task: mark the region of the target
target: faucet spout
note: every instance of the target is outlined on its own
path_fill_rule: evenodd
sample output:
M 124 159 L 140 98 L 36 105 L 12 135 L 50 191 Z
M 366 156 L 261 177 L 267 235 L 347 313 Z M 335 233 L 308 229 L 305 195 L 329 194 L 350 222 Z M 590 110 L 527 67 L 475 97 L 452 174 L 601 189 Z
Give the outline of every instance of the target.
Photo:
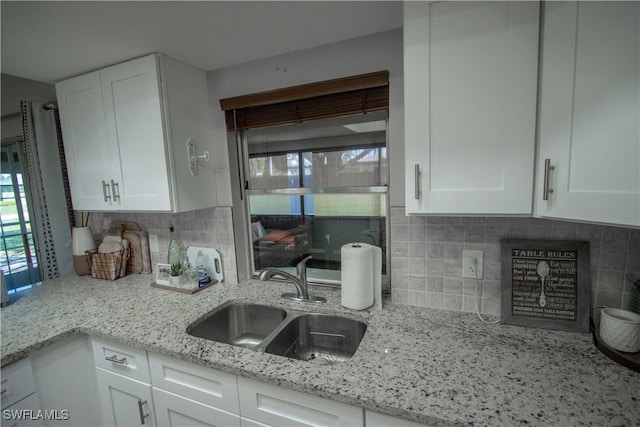
M 280 277 L 285 279 L 294 284 L 296 288 L 297 296 L 298 298 L 305 299 L 305 297 L 308 293 L 306 287 L 306 282 L 303 284 L 301 280 L 297 277 L 291 274 L 277 268 L 271 267 L 262 270 L 259 276 L 259 280 L 265 281 L 270 279 L 274 277 Z
M 277 268 L 269 267 L 262 270 L 259 275 L 259 279 L 265 281 L 273 277 L 281 277 L 294 284 L 296 290 L 296 294 L 286 293 L 281 296 L 284 298 L 306 302 L 326 302 L 326 299 L 317 296 L 309 295 L 306 271 L 306 262 L 313 257 L 307 256 L 300 261 L 296 266 L 296 276 Z

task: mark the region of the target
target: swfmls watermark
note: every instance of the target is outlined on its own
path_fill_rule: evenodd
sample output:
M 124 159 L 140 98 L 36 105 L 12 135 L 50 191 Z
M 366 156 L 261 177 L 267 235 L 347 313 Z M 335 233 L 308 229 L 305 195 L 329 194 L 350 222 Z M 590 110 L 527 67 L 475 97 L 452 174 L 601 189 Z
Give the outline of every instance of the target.
M 6 409 L 2 411 L 2 418 L 5 420 L 16 420 L 20 421 L 27 420 L 65 421 L 70 419 L 70 415 L 69 410 L 64 409 L 60 410 L 56 409 L 52 410 L 17 409 Z

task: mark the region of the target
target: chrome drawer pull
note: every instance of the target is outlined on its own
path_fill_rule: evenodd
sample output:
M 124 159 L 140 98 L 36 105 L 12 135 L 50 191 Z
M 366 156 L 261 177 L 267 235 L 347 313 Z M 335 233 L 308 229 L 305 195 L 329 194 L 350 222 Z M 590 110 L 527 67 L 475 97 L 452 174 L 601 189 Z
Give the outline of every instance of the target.
M 415 164 L 414 170 L 415 178 L 415 190 L 414 196 L 416 200 L 419 200 L 420 196 L 420 169 L 419 164 Z
M 138 406 L 141 424 L 144 425 L 145 423 L 145 419 L 150 416 L 150 413 L 144 414 L 143 407 L 144 404 L 147 404 L 147 400 L 143 401 L 140 399 L 138 399 Z
M 102 181 L 103 197 L 105 202 L 107 202 L 111 203 L 111 194 L 110 196 L 111 191 L 109 187 L 111 186 L 103 180 Z
M 126 357 L 122 357 L 121 359 L 118 359 L 117 355 L 115 355 L 111 356 L 105 357 L 105 360 L 115 363 L 121 364 L 122 365 L 126 365 L 127 363 Z
M 8 393 L 8 388 L 5 388 L 1 390 L 0 393 L 2 395 L 4 395 Z
M 550 158 L 545 159 L 544 167 L 543 190 L 543 201 L 549 201 L 549 194 L 553 193 L 553 189 L 549 188 L 550 172 L 556 168 L 550 164 Z
M 111 188 L 113 196 L 113 201 L 116 202 L 120 200 L 119 188 L 119 184 L 112 179 L 110 180 L 111 184 Z

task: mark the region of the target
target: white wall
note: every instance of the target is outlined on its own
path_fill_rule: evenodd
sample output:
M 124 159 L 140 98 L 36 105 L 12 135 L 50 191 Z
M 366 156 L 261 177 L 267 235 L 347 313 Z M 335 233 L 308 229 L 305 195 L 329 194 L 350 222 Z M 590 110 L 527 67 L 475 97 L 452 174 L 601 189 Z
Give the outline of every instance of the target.
M 4 74 L 1 74 L 1 114 L 4 115 L 20 111 L 20 100 L 30 100 L 36 102 L 47 102 L 56 100 L 55 89 L 54 85 Z M 2 120 L 1 131 L 2 138 L 17 136 L 22 134 L 22 126 L 21 117 L 18 116 L 14 118 Z
M 215 166 L 220 170 L 217 176 L 218 195 L 220 206 L 232 206 L 232 197 L 227 160 L 227 133 L 223 114 L 218 100 L 225 98 L 320 81 L 384 70 L 389 70 L 389 83 L 390 89 L 388 138 L 389 142 L 390 180 L 390 206 L 404 206 L 404 142 L 402 29 L 398 29 L 381 33 L 272 57 L 209 72 L 208 79 L 211 112 L 214 130 L 214 141 L 217 151 L 214 155 Z

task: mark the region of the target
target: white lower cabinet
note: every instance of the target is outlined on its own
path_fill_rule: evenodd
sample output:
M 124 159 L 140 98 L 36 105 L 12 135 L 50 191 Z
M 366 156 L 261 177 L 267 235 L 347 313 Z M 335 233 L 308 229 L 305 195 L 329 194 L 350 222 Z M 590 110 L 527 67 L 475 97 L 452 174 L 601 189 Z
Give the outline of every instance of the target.
M 38 418 L 40 413 L 39 411 L 40 407 L 38 397 L 36 393 L 34 393 L 12 405 L 3 409 L 2 427 L 18 427 L 41 426 L 43 425 L 43 420 Z M 64 413 L 60 412 L 60 417 L 64 416 Z M 35 415 L 35 419 L 30 415 Z
M 233 414 L 182 396 L 177 395 L 158 388 L 153 386 L 153 395 L 156 417 L 158 426 L 177 427 L 195 426 L 210 427 L 234 426 L 238 427 L 241 425 L 239 415 Z
M 2 426 L 13 427 L 42 426 L 42 420 L 39 416 L 40 404 L 38 398 L 30 359 L 27 357 L 6 367 L 2 368 L 0 384 L 1 388 Z
M 365 426 L 368 427 L 420 427 L 425 425 L 415 422 L 406 420 L 399 418 L 381 414 L 365 410 Z
M 92 338 L 92 344 L 95 367 L 100 368 L 146 383 L 151 383 L 147 353 L 145 350 L 122 344 L 112 342 L 98 338 Z
M 15 403 L 36 392 L 36 388 L 30 358 L 25 358 L 2 369 L 0 382 L 1 388 L 1 405 L 3 409 Z
M 98 338 L 92 338 L 92 344 L 99 404 L 104 426 L 156 426 L 151 391 L 149 368 L 146 351 L 126 345 L 111 342 Z
M 151 379 L 154 389 L 158 388 L 220 409 L 229 413 L 239 414 L 239 409 L 236 376 L 232 374 L 201 366 L 149 352 L 149 363 L 151 374 Z
M 270 427 L 266 424 L 260 423 L 256 421 L 243 417 L 240 418 L 241 427 Z
M 420 424 L 366 411 L 361 408 L 254 380 L 165 356 L 96 338 L 92 338 L 99 401 L 104 425 L 113 426 L 169 426 L 173 427 L 206 426 L 260 427 L 277 426 L 392 426 L 414 427 Z
M 153 411 L 151 391 L 151 385 L 96 367 L 96 375 L 99 401 L 101 409 L 103 422 L 105 426 L 121 427 L 142 425 L 147 426 L 156 426 Z
M 240 426 L 239 406 L 236 377 L 235 375 L 204 367 L 149 352 L 149 364 L 153 389 L 153 397 L 158 426 L 182 427 L 187 426 Z
M 363 409 L 280 387 L 245 378 L 238 377 L 238 389 L 240 400 L 240 409 L 243 419 L 254 420 L 265 425 L 276 426 L 287 426 L 291 425 L 304 426 L 363 426 Z
M 44 423 L 49 427 L 61 426 L 66 427 L 102 427 L 103 423 L 100 417 L 95 378 L 95 365 L 92 354 L 90 337 L 83 334 L 74 334 L 62 340 L 38 350 L 30 355 L 39 401 L 42 409 L 47 410 L 67 411 L 67 415 L 60 413 L 48 418 Z

